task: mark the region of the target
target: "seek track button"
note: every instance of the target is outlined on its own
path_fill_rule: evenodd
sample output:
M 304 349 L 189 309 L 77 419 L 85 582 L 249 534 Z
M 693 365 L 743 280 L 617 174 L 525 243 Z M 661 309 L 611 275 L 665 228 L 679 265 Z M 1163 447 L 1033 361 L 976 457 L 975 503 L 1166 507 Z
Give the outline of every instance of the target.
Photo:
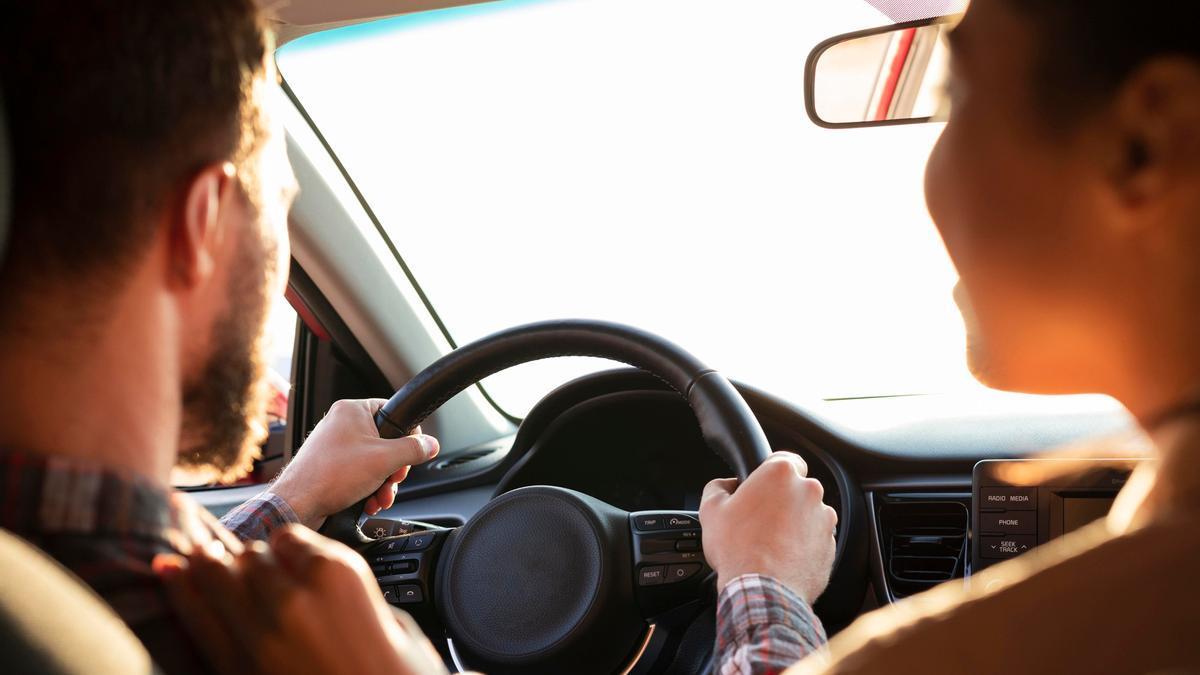
M 1036 546 L 1036 537 L 1032 535 L 1009 535 L 1007 536 L 981 536 L 980 541 L 980 552 L 983 558 L 999 559 L 1010 558 L 1028 551 Z

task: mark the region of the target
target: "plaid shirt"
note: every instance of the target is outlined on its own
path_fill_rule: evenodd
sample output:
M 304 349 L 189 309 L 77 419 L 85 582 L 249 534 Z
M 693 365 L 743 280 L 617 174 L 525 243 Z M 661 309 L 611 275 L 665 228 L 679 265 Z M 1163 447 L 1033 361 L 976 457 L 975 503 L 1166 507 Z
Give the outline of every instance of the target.
M 716 672 L 720 675 L 773 675 L 782 672 L 806 656 L 819 650 L 827 639 L 819 620 L 805 601 L 777 580 L 763 575 L 748 574 L 737 577 L 727 584 L 719 596 L 717 614 Z
M 174 612 L 157 575 L 151 570 L 151 560 L 160 553 L 185 553 L 214 540 L 223 541 L 261 539 L 283 524 L 298 521 L 290 507 L 277 496 L 265 492 L 231 511 L 219 522 L 184 493 L 165 491 L 134 476 L 117 474 L 89 463 L 47 456 L 0 451 L 0 526 L 38 546 L 92 587 L 138 635 L 160 669 L 169 675 L 207 672 L 207 661 Z
M 146 646 L 159 668 L 169 674 L 207 672 L 206 659 L 170 606 L 158 576 L 150 568 L 156 554 L 188 552 L 211 541 L 265 539 L 275 528 L 299 519 L 280 497 L 266 491 L 227 513 L 219 522 L 186 494 L 163 490 L 134 476 L 118 474 L 88 463 L 47 456 L 0 451 L 0 527 L 28 540 L 76 574 L 106 600 Z M 818 650 L 825 641 L 824 630 L 808 604 L 776 580 L 761 575 L 745 575 L 734 579 L 723 589 L 718 602 L 717 658 L 719 675 L 763 675 L 779 673 L 809 653 Z

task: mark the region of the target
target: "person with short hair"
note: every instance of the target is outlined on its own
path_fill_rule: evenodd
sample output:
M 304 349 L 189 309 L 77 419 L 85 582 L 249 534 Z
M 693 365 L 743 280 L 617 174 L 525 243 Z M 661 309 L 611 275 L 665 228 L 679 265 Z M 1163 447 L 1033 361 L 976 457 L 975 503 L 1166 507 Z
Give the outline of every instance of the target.
M 267 390 L 260 345 L 271 300 L 282 293 L 289 262 L 286 215 L 297 187 L 287 159 L 283 131 L 269 94 L 274 79 L 272 34 L 254 0 L 42 0 L 7 4 L 0 30 L 0 66 L 13 178 L 11 222 L 0 281 L 0 526 L 44 550 L 94 589 L 131 628 L 164 673 L 207 672 L 210 650 L 192 640 L 151 565 L 156 556 L 216 549 L 232 553 L 292 522 L 318 528 L 323 519 L 369 496 L 368 512 L 390 507 L 409 465 L 426 461 L 438 451 L 437 440 L 423 434 L 387 441 L 378 436 L 372 416 L 384 401 L 340 401 L 313 431 L 295 458 L 269 488 L 218 522 L 192 499 L 170 489 L 172 469 L 178 466 L 222 480 L 246 473 L 265 436 Z

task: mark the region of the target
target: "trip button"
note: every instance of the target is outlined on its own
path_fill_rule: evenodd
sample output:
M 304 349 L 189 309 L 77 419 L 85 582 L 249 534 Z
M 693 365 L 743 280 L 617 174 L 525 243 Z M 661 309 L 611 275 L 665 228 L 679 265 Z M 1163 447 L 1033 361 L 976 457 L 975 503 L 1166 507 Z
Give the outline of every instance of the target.
M 1036 517 L 1036 511 L 1013 511 L 1001 513 L 980 513 L 980 532 L 999 532 L 1009 534 L 1036 534 L 1037 530 Z
M 665 571 L 664 566 L 659 565 L 657 566 L 651 566 L 640 568 L 638 575 L 638 586 L 644 586 L 658 585 L 664 583 Z
M 1036 487 L 1014 488 L 1009 487 L 997 488 L 985 488 L 980 488 L 980 508 L 1001 508 L 1009 510 L 1036 510 L 1037 504 Z
M 1036 537 L 1032 535 L 1012 535 L 1010 536 L 983 536 L 980 540 L 980 552 L 982 557 L 996 559 L 1010 558 L 1030 550 L 1036 546 Z
M 646 514 L 634 516 L 634 520 L 635 528 L 640 531 L 656 531 L 664 528 L 665 515 L 660 514 Z
M 666 583 L 674 583 L 686 580 L 693 576 L 701 569 L 701 565 L 697 563 L 690 563 L 692 564 L 674 565 L 668 566 L 666 574 Z

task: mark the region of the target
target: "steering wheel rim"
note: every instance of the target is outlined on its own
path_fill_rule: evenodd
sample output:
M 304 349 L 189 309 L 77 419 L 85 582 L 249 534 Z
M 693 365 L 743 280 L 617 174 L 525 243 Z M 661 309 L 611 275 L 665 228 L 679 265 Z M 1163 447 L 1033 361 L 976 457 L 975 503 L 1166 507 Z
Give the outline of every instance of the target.
M 488 376 L 517 365 L 560 356 L 584 356 L 605 358 L 641 369 L 658 378 L 682 396 L 694 412 L 705 441 L 733 470 L 741 481 L 770 455 L 771 448 L 763 429 L 745 401 L 728 380 L 677 345 L 654 334 L 627 325 L 595 320 L 557 320 L 527 324 L 498 332 L 448 353 L 412 378 L 376 413 L 375 420 L 382 438 L 397 438 L 407 435 L 429 415 L 449 399 Z M 373 542 L 358 526 L 367 500 L 366 496 L 356 504 L 326 519 L 319 531 L 326 536 L 355 546 Z

